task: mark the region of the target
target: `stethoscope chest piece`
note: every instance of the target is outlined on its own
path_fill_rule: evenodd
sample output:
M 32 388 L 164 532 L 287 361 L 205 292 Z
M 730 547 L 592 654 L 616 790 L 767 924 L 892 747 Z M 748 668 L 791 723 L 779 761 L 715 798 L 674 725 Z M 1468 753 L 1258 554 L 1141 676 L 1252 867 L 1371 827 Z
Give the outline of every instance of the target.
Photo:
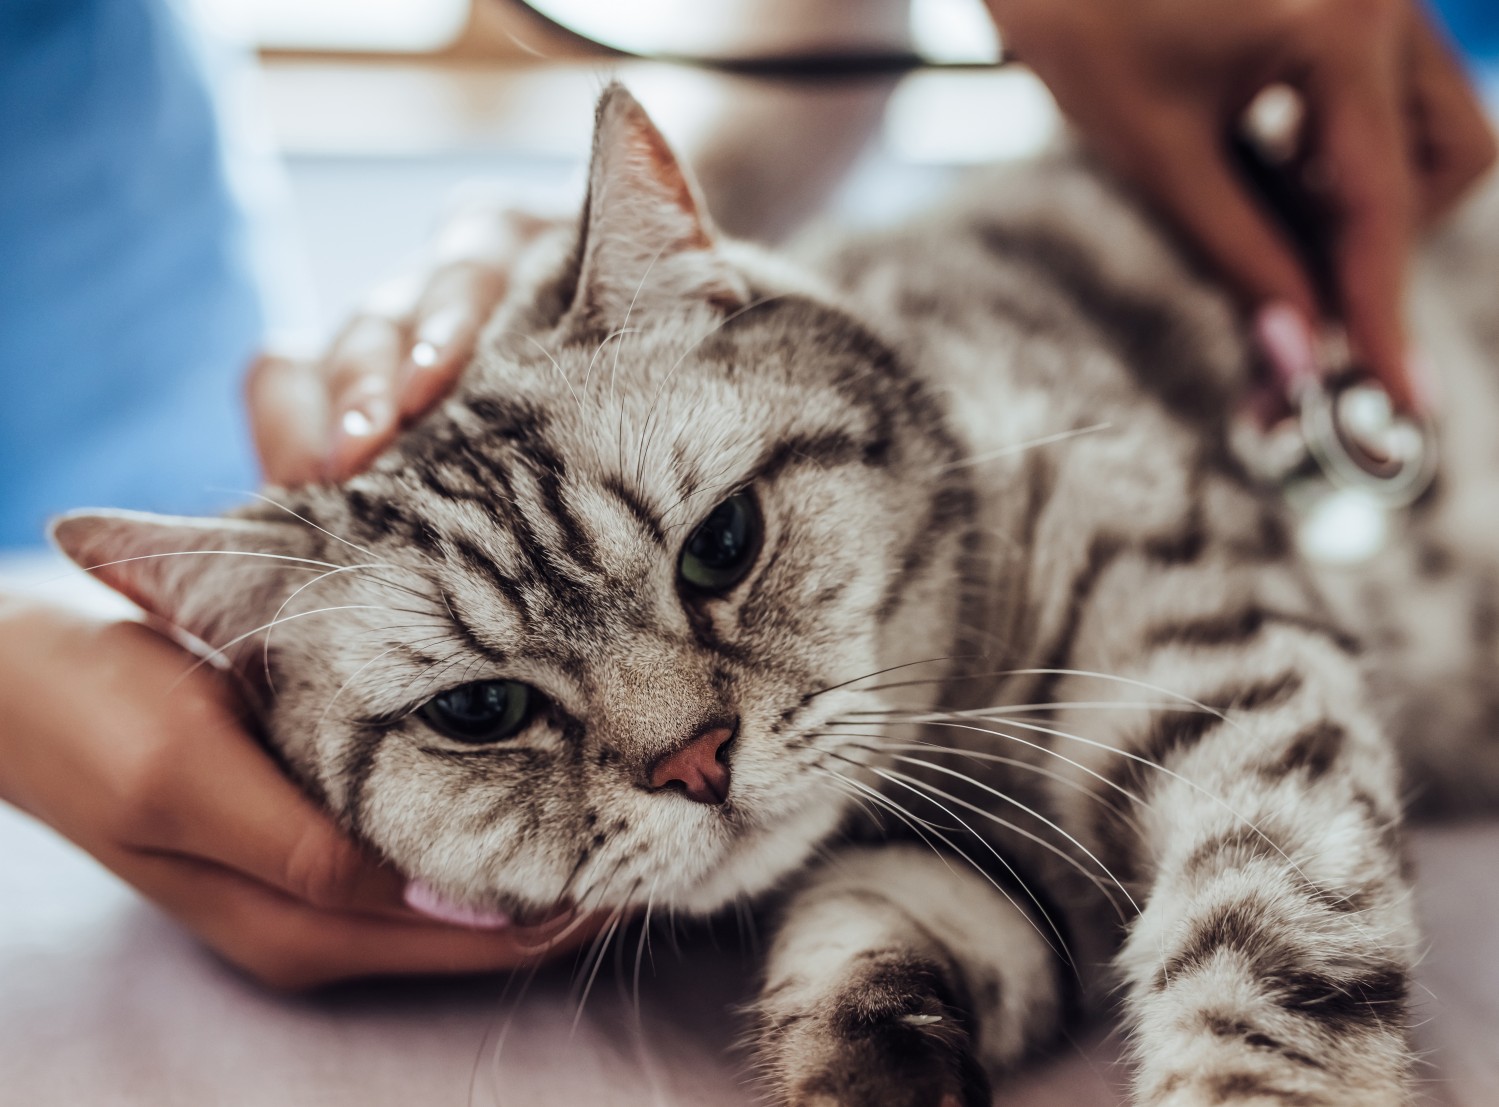
M 1369 560 L 1389 544 L 1398 527 L 1398 516 L 1424 493 L 1435 477 L 1438 458 L 1436 428 L 1430 419 L 1398 414 L 1383 389 L 1367 377 L 1351 370 L 1307 383 L 1294 397 L 1296 414 L 1269 431 L 1240 439 L 1253 446 L 1243 455 L 1252 470 L 1281 493 L 1297 519 L 1297 543 L 1303 554 L 1315 563 L 1352 565 Z
M 1354 373 L 1348 373 L 1307 385 L 1298 397 L 1300 428 L 1308 453 L 1327 480 L 1337 487 L 1365 492 L 1387 508 L 1402 508 L 1416 501 L 1434 480 L 1437 467 L 1436 428 L 1430 419 L 1398 414 L 1382 387 Z

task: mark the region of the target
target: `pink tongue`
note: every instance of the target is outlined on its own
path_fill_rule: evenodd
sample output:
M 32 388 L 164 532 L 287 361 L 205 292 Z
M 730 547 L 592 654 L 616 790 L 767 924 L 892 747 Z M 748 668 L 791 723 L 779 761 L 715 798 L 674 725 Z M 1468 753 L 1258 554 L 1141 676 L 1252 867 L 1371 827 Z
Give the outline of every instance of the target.
M 414 880 L 407 884 L 403 897 L 407 906 L 418 913 L 439 921 L 464 928 L 483 930 L 497 930 L 509 927 L 511 923 L 509 916 L 501 912 L 479 909 L 450 902 L 424 881 Z

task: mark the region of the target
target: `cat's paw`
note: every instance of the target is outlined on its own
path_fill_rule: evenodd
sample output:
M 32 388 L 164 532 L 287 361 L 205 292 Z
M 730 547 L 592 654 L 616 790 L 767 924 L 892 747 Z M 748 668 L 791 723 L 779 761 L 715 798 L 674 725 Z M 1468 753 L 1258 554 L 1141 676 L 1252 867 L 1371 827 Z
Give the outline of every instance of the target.
M 791 1005 L 770 995 L 761 1007 L 764 1019 L 758 1047 L 765 1070 L 783 1107 L 989 1107 L 992 1101 L 986 1077 L 972 1054 L 968 1018 L 938 967 L 906 956 L 891 955 L 872 959 L 864 969 L 821 1002 Z

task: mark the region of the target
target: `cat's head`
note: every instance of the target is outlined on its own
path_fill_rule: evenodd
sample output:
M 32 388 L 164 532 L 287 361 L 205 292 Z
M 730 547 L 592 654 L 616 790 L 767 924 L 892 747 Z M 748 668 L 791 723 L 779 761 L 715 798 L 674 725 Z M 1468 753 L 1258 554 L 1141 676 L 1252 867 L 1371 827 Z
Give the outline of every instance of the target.
M 555 267 L 495 318 L 457 392 L 364 473 L 340 485 L 278 491 L 227 519 L 175 519 L 119 513 L 73 514 L 54 526 L 66 553 L 146 608 L 224 652 L 260 701 L 268 739 L 307 786 L 391 861 L 458 902 L 541 915 L 568 901 L 592 908 L 647 901 L 702 912 L 769 886 L 800 865 L 856 801 L 849 764 L 835 754 L 861 727 L 828 728 L 829 719 L 878 704 L 876 670 L 950 653 L 958 599 L 952 583 L 968 514 L 940 413 L 927 392 L 865 325 L 714 234 L 694 187 L 637 103 L 616 85 L 601 99 L 587 202 L 576 234 Z

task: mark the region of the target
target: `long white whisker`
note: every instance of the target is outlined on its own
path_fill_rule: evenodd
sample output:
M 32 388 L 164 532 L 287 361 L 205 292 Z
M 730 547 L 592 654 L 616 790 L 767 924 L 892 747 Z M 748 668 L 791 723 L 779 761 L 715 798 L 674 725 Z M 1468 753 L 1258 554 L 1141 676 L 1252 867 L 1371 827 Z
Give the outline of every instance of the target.
M 1088 426 L 1055 433 L 1018 443 L 1013 444 L 982 454 L 958 460 L 938 467 L 933 472 L 939 474 L 1000 459 L 1040 447 L 1112 428 L 1112 422 L 1105 421 Z
M 358 551 L 369 557 L 375 556 L 373 552 L 367 548 L 331 532 L 287 506 L 259 492 L 249 492 L 250 496 L 277 508 L 292 516 L 308 526 L 349 547 Z
M 535 347 L 546 357 L 569 392 L 577 405 L 581 407 L 581 400 L 578 393 L 574 389 L 556 358 L 542 343 L 529 334 L 520 334 L 519 336 L 530 342 Z
M 1081 781 L 1075 780 L 1043 765 L 987 752 L 970 750 L 959 746 L 951 746 L 915 738 L 897 740 L 884 735 L 863 734 L 862 737 L 879 739 L 882 749 L 890 750 L 944 754 L 987 763 L 998 764 L 1042 776 L 1061 786 L 1077 793 L 1096 805 L 1106 808 L 1123 819 L 1137 833 L 1144 833 L 1137 821 L 1127 812 L 1114 808 L 1105 797 Z M 827 737 L 838 738 L 844 735 L 861 736 L 847 731 L 828 732 Z M 851 726 L 834 720 L 823 725 Z
M 893 754 L 894 759 L 903 763 L 916 765 L 957 778 L 1022 810 L 1058 833 L 1087 857 L 1109 878 L 1129 902 L 1137 914 L 1140 908 L 1127 889 L 1100 859 L 1072 835 L 1053 821 L 1019 801 L 967 775 L 937 764 L 900 754 Z M 928 782 L 891 770 L 894 774 L 986 817 L 1051 851 L 1071 864 L 1095 883 L 1110 900 L 1111 905 L 1124 918 L 1108 889 L 1099 882 L 1095 874 L 1089 873 L 1077 860 L 1055 845 L 975 805 L 937 789 Z
M 874 747 L 862 747 L 874 752 L 886 753 L 896 761 L 919 766 L 957 778 L 1021 810 L 1053 830 L 1074 846 L 1100 869 L 1126 898 L 1136 913 L 1141 909 L 1127 889 L 1100 859 L 1065 829 L 1044 815 L 1018 800 L 968 775 L 932 762 L 903 755 L 895 751 L 914 748 L 909 744 L 885 740 L 881 735 L 866 734 L 853 736 L 874 739 L 879 744 Z M 901 779 L 960 805 L 1017 834 L 1056 855 L 1093 883 L 1107 899 L 1123 922 L 1128 918 L 1114 899 L 1109 888 L 1075 858 L 1056 845 L 992 812 L 939 789 L 930 783 L 892 769 L 890 772 Z M 923 752 L 930 749 L 942 752 L 964 752 L 922 744 L 913 747 Z M 1020 762 L 1015 763 L 1030 768 L 1039 768 Z
M 1041 725 L 1012 719 L 1005 721 L 1005 725 L 1064 738 L 1116 755 L 1145 766 L 1185 785 L 1219 806 L 1263 841 L 1314 887 L 1321 887 L 1303 871 L 1298 863 L 1261 829 L 1257 823 L 1240 813 L 1224 799 L 1181 774 L 1145 757 L 1109 744 Z M 1106 777 L 1046 747 L 998 730 L 927 719 L 924 725 L 949 726 L 980 731 L 1021 743 L 1067 761 L 1139 804 L 1141 800 Z M 1221 718 L 1230 725 L 1237 725 L 1221 713 L 1204 706 L 1205 710 Z
M 928 796 L 922 798 L 942 810 L 992 853 L 1033 901 L 1038 911 L 1056 936 L 1060 948 L 1052 944 L 1035 921 L 992 876 L 939 830 L 930 824 L 926 824 L 928 829 L 971 866 L 973 870 L 994 887 L 1012 907 L 1031 923 L 1044 943 L 1066 961 L 1077 972 L 1076 967 L 1060 930 L 1030 889 L 998 851 L 961 818 Z M 870 793 L 877 803 L 894 804 L 893 799 L 850 778 L 844 777 L 851 784 Z M 835 754 L 828 754 L 884 777 L 880 771 Z M 922 795 L 908 785 L 900 784 L 908 790 Z
M 270 624 L 273 627 L 291 603 L 301 592 L 334 576 L 346 572 L 370 568 L 382 568 L 387 566 L 381 563 L 365 563 L 331 569 L 300 585 L 289 594 L 277 609 Z M 270 667 L 270 650 L 272 634 L 268 630 L 263 643 L 263 664 L 267 685 L 272 695 L 276 694 Z

